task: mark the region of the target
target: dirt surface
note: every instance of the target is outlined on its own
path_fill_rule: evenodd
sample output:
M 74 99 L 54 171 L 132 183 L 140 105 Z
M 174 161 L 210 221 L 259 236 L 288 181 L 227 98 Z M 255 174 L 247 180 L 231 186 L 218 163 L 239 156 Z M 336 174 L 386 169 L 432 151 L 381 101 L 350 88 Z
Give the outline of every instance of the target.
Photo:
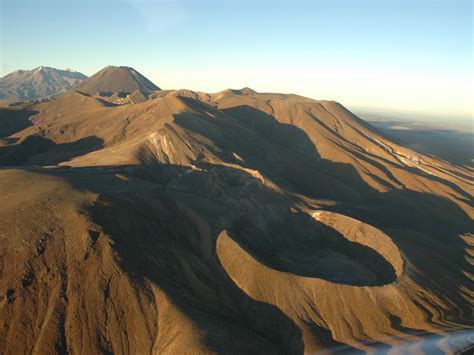
M 48 102 L 0 111 L 0 348 L 3 354 L 37 353 L 223 353 L 227 354 L 310 353 L 335 346 L 369 352 L 375 342 L 395 347 L 402 340 L 418 344 L 420 332 L 439 335 L 448 330 L 472 327 L 474 234 L 472 201 L 473 171 L 412 150 L 394 142 L 336 102 L 311 100 L 297 95 L 261 94 L 247 88 L 211 94 L 188 91 L 158 91 L 148 97 L 137 95 L 136 103 L 114 104 L 104 98 L 73 91 Z

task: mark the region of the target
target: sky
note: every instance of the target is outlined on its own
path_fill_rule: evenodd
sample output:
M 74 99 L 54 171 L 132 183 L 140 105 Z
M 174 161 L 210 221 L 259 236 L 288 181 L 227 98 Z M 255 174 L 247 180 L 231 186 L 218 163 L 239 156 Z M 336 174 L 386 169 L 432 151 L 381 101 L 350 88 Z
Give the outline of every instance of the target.
M 64 69 L 71 68 L 90 76 L 107 65 L 125 65 L 133 67 L 163 89 L 187 88 L 198 91 L 217 92 L 227 88 L 249 87 L 262 92 L 296 93 L 313 98 L 336 100 L 349 107 L 421 114 L 445 118 L 473 118 L 474 87 L 473 52 L 473 0 L 285 0 L 252 0 L 233 1 L 219 0 L 0 0 L 0 77 L 19 69 L 32 69 L 42 65 Z

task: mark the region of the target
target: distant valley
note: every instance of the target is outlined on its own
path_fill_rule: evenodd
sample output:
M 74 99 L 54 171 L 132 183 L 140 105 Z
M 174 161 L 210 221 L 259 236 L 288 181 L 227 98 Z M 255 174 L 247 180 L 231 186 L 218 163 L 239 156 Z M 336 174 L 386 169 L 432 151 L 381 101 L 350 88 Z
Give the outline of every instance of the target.
M 473 122 L 469 120 L 450 120 L 450 118 L 433 120 L 419 119 L 414 114 L 412 119 L 405 117 L 401 118 L 394 114 L 378 114 L 362 112 L 357 112 L 360 116 L 390 136 L 408 145 L 412 149 L 434 155 L 456 164 L 465 165 L 472 167 L 474 166 L 474 135 Z

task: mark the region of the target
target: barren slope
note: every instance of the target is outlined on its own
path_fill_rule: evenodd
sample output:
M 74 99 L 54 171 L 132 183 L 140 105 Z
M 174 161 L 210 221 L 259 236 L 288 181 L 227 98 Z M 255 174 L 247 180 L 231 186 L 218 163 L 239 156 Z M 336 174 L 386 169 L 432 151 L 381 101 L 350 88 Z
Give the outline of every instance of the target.
M 114 66 L 108 66 L 83 82 L 79 85 L 78 90 L 89 95 L 101 94 L 110 95 L 114 93 L 131 93 L 137 90 L 148 92 L 160 90 L 158 87 L 133 68 L 122 66 L 118 67 Z
M 468 326 L 472 321 L 473 284 L 472 171 L 395 144 L 335 102 L 317 101 L 293 95 L 259 94 L 248 88 L 208 94 L 182 90 L 163 92 L 144 102 L 121 106 L 76 92 L 22 111 L 1 110 L 0 181 L 0 246 L 0 347 L 7 353 L 22 352 L 121 353 L 309 353 L 328 347 L 345 345 L 362 350 L 371 350 L 368 341 L 380 341 L 393 346 L 401 337 L 415 342 L 419 331 L 434 333 Z

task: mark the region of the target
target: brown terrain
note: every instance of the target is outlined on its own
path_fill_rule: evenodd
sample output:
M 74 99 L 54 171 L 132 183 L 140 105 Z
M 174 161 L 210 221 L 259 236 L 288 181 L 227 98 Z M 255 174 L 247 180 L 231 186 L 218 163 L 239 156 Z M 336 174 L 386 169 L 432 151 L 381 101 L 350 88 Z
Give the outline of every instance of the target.
M 422 334 L 442 335 L 451 330 L 467 329 L 473 325 L 474 276 L 473 171 L 398 144 L 336 102 L 314 100 L 295 95 L 259 93 L 247 88 L 211 94 L 182 90 L 161 90 L 130 67 L 108 67 L 84 82 L 77 90 L 45 102 L 0 109 L 0 352 L 4 354 L 96 353 L 157 354 L 211 353 L 240 354 L 311 353 L 330 348 L 364 352 L 373 350 L 376 342 L 388 349 L 403 341 L 418 342 Z M 437 348 L 448 353 L 453 345 L 439 340 Z
M 141 74 L 132 68 L 123 66 L 119 67 L 112 66 L 108 66 L 94 75 L 94 76 L 84 81 L 78 86 L 77 90 L 83 93 L 91 95 L 99 94 L 103 96 L 109 96 L 114 94 L 118 95 L 123 94 L 129 94 L 137 91 L 140 92 L 148 92 L 160 90 L 157 86 L 150 81 Z

